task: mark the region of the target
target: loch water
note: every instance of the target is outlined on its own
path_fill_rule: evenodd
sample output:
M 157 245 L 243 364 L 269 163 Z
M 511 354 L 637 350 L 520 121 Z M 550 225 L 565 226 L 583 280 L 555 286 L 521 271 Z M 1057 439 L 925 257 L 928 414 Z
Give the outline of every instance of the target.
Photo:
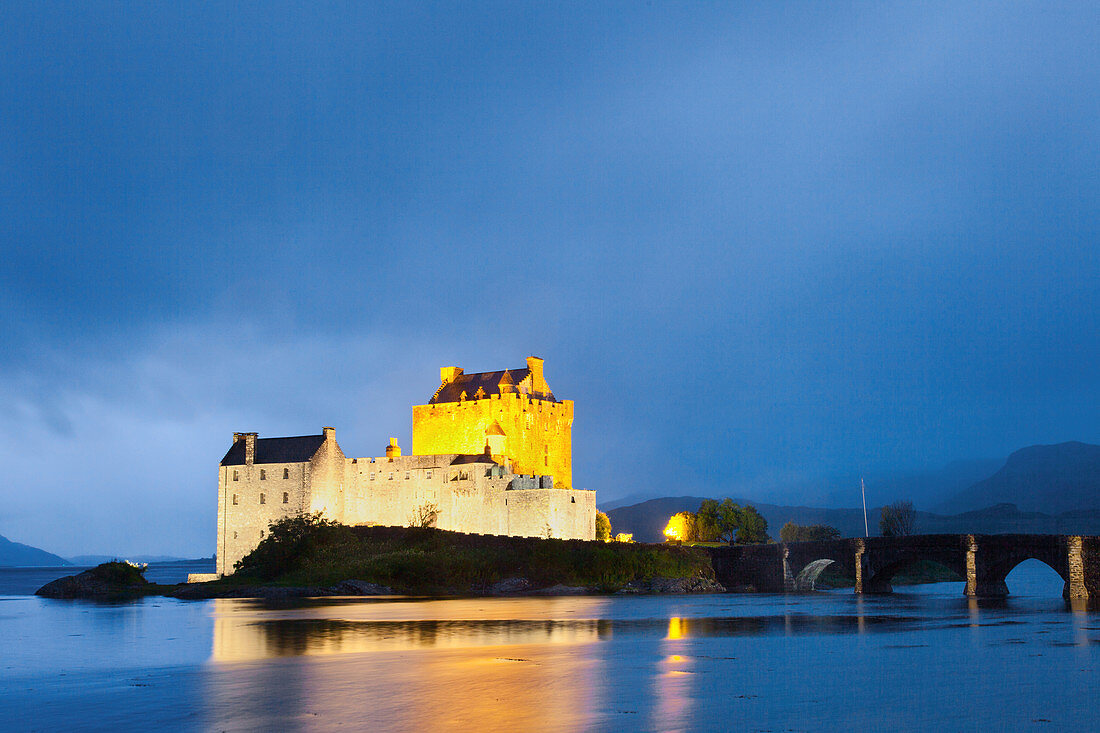
M 178 601 L 159 597 L 114 604 L 38 599 L 0 570 L 0 596 L 0 730 L 157 730 L 574 731 L 1091 730 L 1100 727 L 1100 613 L 1061 600 L 1061 580 L 1048 567 L 1030 560 L 1009 575 L 1010 598 L 1000 601 L 968 600 L 957 582 L 897 589 L 893 595 L 857 597 L 849 589 L 796 595 L 643 596 L 449 599 L 319 599 L 282 604 L 247 600 Z

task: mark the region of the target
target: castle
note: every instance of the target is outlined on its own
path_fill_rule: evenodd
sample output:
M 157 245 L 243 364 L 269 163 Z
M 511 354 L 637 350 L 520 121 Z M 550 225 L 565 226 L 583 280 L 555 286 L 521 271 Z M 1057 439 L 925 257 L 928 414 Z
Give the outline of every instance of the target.
M 381 457 L 347 458 L 336 440 L 334 428 L 324 427 L 320 435 L 260 439 L 257 433 L 234 433 L 233 443 L 219 465 L 217 575 L 231 574 L 235 563 L 257 546 L 272 522 L 288 516 L 321 511 L 326 518 L 350 525 L 418 525 L 423 517 L 435 512 L 435 527 L 459 532 L 594 540 L 595 491 L 572 489 L 571 440 L 573 402 L 556 400 L 543 375 L 543 360 L 530 356 L 524 369 L 465 374 L 459 367 L 442 367 L 440 387 L 426 404 L 413 406 L 412 455 L 404 455 L 394 438 Z

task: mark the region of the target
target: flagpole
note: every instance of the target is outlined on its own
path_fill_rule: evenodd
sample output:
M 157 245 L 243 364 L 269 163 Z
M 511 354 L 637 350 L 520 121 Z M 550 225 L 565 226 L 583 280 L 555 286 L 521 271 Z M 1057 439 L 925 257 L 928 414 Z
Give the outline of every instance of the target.
M 864 482 L 862 475 L 861 477 L 861 491 L 863 507 L 863 511 L 865 528 L 865 537 L 869 537 L 869 529 L 868 524 L 866 502 Z

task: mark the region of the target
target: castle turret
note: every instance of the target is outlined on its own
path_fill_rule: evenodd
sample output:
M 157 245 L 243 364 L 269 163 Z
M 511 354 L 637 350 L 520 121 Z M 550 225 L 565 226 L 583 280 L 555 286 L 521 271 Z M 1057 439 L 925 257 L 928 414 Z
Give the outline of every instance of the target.
M 492 425 L 485 431 L 486 445 L 489 453 L 493 456 L 504 456 L 506 453 L 506 435 L 498 422 L 494 421 Z
M 544 359 L 530 355 L 526 360 L 531 379 L 531 391 L 537 395 L 541 396 L 551 392 L 543 374 L 543 369 Z
M 386 448 L 386 457 L 390 459 L 401 457 L 402 453 L 397 441 L 397 438 L 391 437 Z
M 463 369 L 455 366 L 440 367 L 440 380 L 442 385 L 448 384 L 456 380 L 458 376 L 463 375 Z

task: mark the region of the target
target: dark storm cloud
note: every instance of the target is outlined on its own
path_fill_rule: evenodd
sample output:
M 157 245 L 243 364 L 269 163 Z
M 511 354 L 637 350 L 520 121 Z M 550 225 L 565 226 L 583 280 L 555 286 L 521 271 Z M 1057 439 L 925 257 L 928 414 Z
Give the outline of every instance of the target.
M 952 459 L 1000 455 L 1028 443 L 1096 439 L 1098 226 L 1100 73 L 1092 31 L 1100 18 L 1092 4 L 910 5 L 620 5 L 435 7 L 150 7 L 10 4 L 0 10 L 0 228 L 6 265 L 0 272 L 0 387 L 10 475 L 0 533 L 67 551 L 113 551 L 110 515 L 80 524 L 81 492 L 94 492 L 120 511 L 139 496 L 148 518 L 133 528 L 133 548 L 155 552 L 166 522 L 181 528 L 173 546 L 205 553 L 213 532 L 213 466 L 232 430 L 296 434 L 334 422 L 349 454 L 371 454 L 390 433 L 408 439 L 409 405 L 430 396 L 441 364 L 491 370 L 539 353 L 557 393 L 577 400 L 576 479 L 607 498 L 630 493 L 725 492 L 800 503 L 821 500 L 828 475 L 935 467 Z M 73 515 L 66 531 L 35 519 L 60 505 Z M 163 469 L 175 478 L 164 488 L 144 478 Z

